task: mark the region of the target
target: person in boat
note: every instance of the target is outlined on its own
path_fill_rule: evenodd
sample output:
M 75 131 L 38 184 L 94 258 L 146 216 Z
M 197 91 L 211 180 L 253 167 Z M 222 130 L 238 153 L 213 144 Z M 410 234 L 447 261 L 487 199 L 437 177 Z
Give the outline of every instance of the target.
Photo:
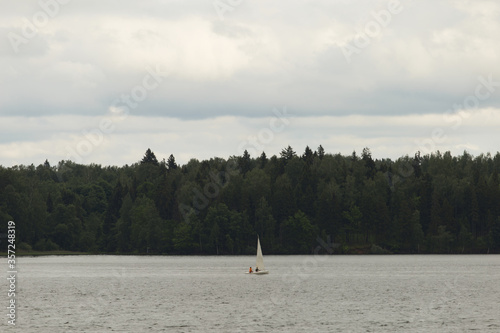
M 259 272 L 259 268 L 257 266 L 256 268 L 256 272 Z
M 249 272 L 250 273 L 254 272 L 252 271 L 252 267 L 250 267 Z

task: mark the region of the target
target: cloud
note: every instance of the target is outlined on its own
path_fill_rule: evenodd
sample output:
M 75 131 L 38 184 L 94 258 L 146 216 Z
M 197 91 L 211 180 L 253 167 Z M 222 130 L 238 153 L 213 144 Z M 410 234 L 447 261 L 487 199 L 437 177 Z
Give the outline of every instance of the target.
M 3 136 L 0 142 L 0 165 L 39 164 L 48 159 L 52 164 L 67 159 L 86 164 L 92 163 L 121 166 L 138 162 L 147 148 L 151 148 L 159 159 L 167 158 L 173 153 L 179 163 L 184 164 L 192 158 L 203 159 L 241 155 L 246 148 L 254 158 L 264 150 L 268 156 L 277 155 L 284 147 L 291 145 L 300 155 L 307 144 L 314 150 L 321 144 L 327 152 L 347 155 L 354 151 L 361 152 L 364 147 L 369 147 L 375 158 L 397 158 L 407 154 L 411 156 L 418 151 L 426 154 L 440 150 L 460 154 L 467 149 L 473 156 L 488 152 L 495 153 L 498 149 L 494 138 L 500 125 L 500 110 L 489 108 L 457 113 L 445 117 L 441 114 L 386 116 L 364 116 L 360 115 L 344 116 L 294 117 L 279 119 L 269 109 L 267 117 L 251 118 L 230 116 L 196 120 L 181 120 L 176 118 L 109 115 L 105 117 L 71 115 L 62 117 L 56 116 L 30 118 L 22 117 L 0 117 L 0 130 Z
M 6 65 L 0 71 L 17 73 L 0 77 L 0 86 L 5 93 L 0 106 L 0 113 L 14 115 L 76 114 L 99 115 L 107 111 L 110 102 L 133 87 L 144 75 L 146 67 L 160 65 L 170 73 L 169 79 L 141 107 L 141 114 L 154 116 L 163 115 L 184 118 L 202 118 L 219 115 L 264 116 L 259 110 L 278 104 L 293 105 L 298 115 L 386 114 L 444 112 L 448 106 L 471 92 L 477 76 L 490 74 L 500 77 L 496 64 L 500 46 L 496 41 L 500 28 L 498 19 L 499 5 L 492 1 L 414 2 L 401 2 L 401 12 L 393 15 L 389 23 L 348 63 L 339 46 L 365 30 L 366 24 L 375 20 L 373 15 L 388 8 L 388 1 L 363 1 L 357 6 L 352 6 L 346 1 L 295 1 L 285 2 L 244 2 L 224 14 L 224 21 L 220 20 L 211 2 L 201 1 L 168 1 L 141 3 L 129 1 L 109 1 L 96 7 L 97 1 L 71 2 L 60 9 L 14 57 L 5 38 L 0 46 L 0 56 Z M 24 5 L 8 4 L 1 29 L 2 34 L 21 31 L 24 18 L 33 21 L 33 15 L 43 10 L 35 1 Z M 499 106 L 498 96 L 488 100 L 489 106 Z
M 0 16 L 0 115 L 8 123 L 22 121 L 30 131 L 20 128 L 1 135 L 5 161 L 28 161 L 15 151 L 27 144 L 38 147 L 36 151 L 24 146 L 33 158 L 42 158 L 44 149 L 55 159 L 65 158 L 65 145 L 78 143 L 82 129 L 98 126 L 86 122 L 125 112 L 138 123 L 130 131 L 167 144 L 167 135 L 159 131 L 154 138 L 146 134 L 153 121 L 175 132 L 172 123 L 185 130 L 180 136 L 185 142 L 175 136 L 168 139 L 187 150 L 177 152 L 185 157 L 197 153 L 232 154 L 232 148 L 225 143 L 241 140 L 241 134 L 260 130 L 252 125 L 268 118 L 273 107 L 287 105 L 290 114 L 306 126 L 292 135 L 276 136 L 272 150 L 279 152 L 280 145 L 331 144 L 333 150 L 341 150 L 341 145 L 378 147 L 394 157 L 391 151 L 406 152 L 414 146 L 413 139 L 403 148 L 392 148 L 391 138 L 409 137 L 408 119 L 423 123 L 421 129 L 436 127 L 436 116 L 463 109 L 468 97 L 474 96 L 481 77 L 491 80 L 489 97 L 480 99 L 474 107 L 481 110 L 497 110 L 500 106 L 500 71 L 497 65 L 500 48 L 497 37 L 500 33 L 500 4 L 492 0 L 400 1 L 401 10 L 391 15 L 386 23 L 381 23 L 380 16 L 391 6 L 389 0 L 361 0 L 354 6 L 347 0 L 242 1 L 223 13 L 223 21 L 210 0 L 168 0 L 141 2 L 126 0 L 57 2 L 50 15 L 38 0 L 5 3 Z M 103 146 L 94 149 L 88 157 L 96 162 L 132 163 L 147 143 L 139 136 L 129 145 L 136 148 L 128 152 L 120 148 L 120 142 L 128 142 L 128 137 L 117 130 L 109 139 L 119 157 Z M 160 68 L 164 74 L 159 85 L 147 90 L 147 94 L 134 108 L 117 105 L 116 101 L 139 92 L 151 68 Z M 492 150 L 489 141 L 480 138 L 481 132 L 453 131 L 446 147 L 480 147 L 484 150 Z M 370 27 L 379 29 L 369 34 L 366 45 L 361 47 L 355 43 Z M 343 128 L 330 124 L 336 132 L 326 129 L 318 130 L 333 120 L 345 123 Z M 26 39 L 15 48 L 9 38 L 13 33 Z M 342 48 L 347 45 L 358 48 L 348 59 Z M 372 128 L 381 119 L 394 123 L 391 128 L 383 124 Z M 431 135 L 430 129 L 425 135 L 416 133 L 411 137 L 420 138 Z M 30 23 L 37 29 L 27 38 Z M 52 128 L 52 136 L 47 136 L 45 128 Z M 400 116 L 404 126 L 395 125 Z M 201 143 L 196 133 L 207 139 Z M 163 146 L 156 149 L 166 153 L 167 149 Z M 56 155 L 50 146 L 59 147 Z M 210 148 L 196 149 L 206 143 Z M 44 14 L 48 19 L 40 24 Z M 466 121 L 478 121 L 473 116 Z

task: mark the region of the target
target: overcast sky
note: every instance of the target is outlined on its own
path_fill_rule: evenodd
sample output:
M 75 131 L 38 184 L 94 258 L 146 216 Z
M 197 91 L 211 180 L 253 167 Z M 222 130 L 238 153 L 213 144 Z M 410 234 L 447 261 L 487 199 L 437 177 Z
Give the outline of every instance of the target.
M 376 158 L 393 158 L 438 150 L 460 154 L 465 150 L 474 155 L 498 151 L 500 119 L 500 2 L 496 0 L 253 0 L 167 0 L 145 1 L 117 0 L 71 0 L 2 1 L 0 24 L 0 166 L 39 164 L 47 159 L 53 164 L 68 159 L 85 164 L 120 165 L 136 163 L 150 147 L 160 160 L 173 154 L 182 165 L 192 158 L 202 159 L 240 155 L 246 148 L 254 158 L 264 150 L 271 157 L 289 144 L 300 154 L 308 144 L 314 150 L 321 144 L 327 152 L 347 154 L 369 147 Z

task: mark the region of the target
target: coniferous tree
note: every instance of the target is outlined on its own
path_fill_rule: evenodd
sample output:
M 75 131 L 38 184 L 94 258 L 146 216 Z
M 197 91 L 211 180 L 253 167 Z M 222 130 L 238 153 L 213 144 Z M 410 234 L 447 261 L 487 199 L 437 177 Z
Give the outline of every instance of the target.
M 169 171 L 177 169 L 178 166 L 177 165 L 175 161 L 175 158 L 172 153 L 168 158 L 167 163 L 167 167 Z
M 375 163 L 372 158 L 370 149 L 367 147 L 363 149 L 362 155 L 362 159 L 367 169 L 367 175 L 369 178 L 373 178 L 375 174 L 376 170 L 375 169 Z
M 297 156 L 295 151 L 293 150 L 291 146 L 287 146 L 287 148 L 282 149 L 281 153 L 280 154 L 281 159 L 285 161 L 286 162 L 290 161 L 293 158 Z
M 290 146 L 268 159 L 265 152 L 255 159 L 247 153 L 227 159 L 192 160 L 179 167 L 172 156 L 158 164 L 150 148 L 140 163 L 118 167 L 79 164 L 69 161 L 60 161 L 54 169 L 47 163 L 6 168 L 0 166 L 0 219 L 16 221 L 19 248 L 41 250 L 78 250 L 90 252 L 180 253 L 191 254 L 255 254 L 255 234 L 260 236 L 267 253 L 311 253 L 317 235 L 325 239 L 327 235 L 343 245 L 334 251 L 346 253 L 385 250 L 402 253 L 499 253 L 500 231 L 500 154 L 483 154 L 474 158 L 466 152 L 456 157 L 449 152 L 401 157 L 395 161 L 389 159 L 375 160 L 367 147 L 360 156 L 325 153 L 321 146 L 314 153 L 307 147 L 299 158 Z M 303 242 L 298 235 L 308 235 L 307 230 L 313 230 L 312 242 Z M 5 226 L 0 226 L 0 233 L 6 233 Z
M 129 252 L 131 249 L 131 227 L 132 223 L 131 216 L 131 212 L 133 205 L 132 198 L 128 192 L 123 200 L 122 205 L 120 209 L 120 217 L 117 222 L 116 225 L 117 248 L 119 252 Z
M 120 210 L 122 206 L 123 198 L 123 188 L 120 182 L 118 182 L 114 189 L 110 202 L 105 213 L 104 219 L 102 227 L 102 232 L 100 248 L 107 252 L 112 252 L 116 251 L 116 234 L 115 227 L 117 222 L 120 215 Z
M 308 164 L 310 165 L 312 163 L 314 155 L 312 151 L 309 147 L 310 146 L 306 146 L 304 154 L 302 155 L 302 159 Z
M 250 155 L 247 150 L 244 150 L 243 154 L 238 160 L 238 165 L 241 170 L 242 173 L 245 174 L 250 170 L 251 166 L 251 159 Z
M 320 159 L 324 159 L 323 158 L 325 155 L 325 151 L 323 147 L 321 146 L 323 145 L 319 145 L 319 147 L 317 149 L 317 154 Z
M 492 248 L 497 251 L 500 250 L 500 217 L 497 217 L 497 219 L 492 227 L 491 232 L 491 236 Z
M 152 164 L 158 166 L 159 164 L 159 163 L 155 155 L 151 150 L 152 149 L 148 148 L 142 160 L 141 159 L 141 164 L 148 164 L 146 163 Z
M 268 159 L 265 153 L 266 152 L 262 152 L 262 153 L 259 158 L 259 164 L 260 168 L 264 168 L 266 165 L 268 161 Z

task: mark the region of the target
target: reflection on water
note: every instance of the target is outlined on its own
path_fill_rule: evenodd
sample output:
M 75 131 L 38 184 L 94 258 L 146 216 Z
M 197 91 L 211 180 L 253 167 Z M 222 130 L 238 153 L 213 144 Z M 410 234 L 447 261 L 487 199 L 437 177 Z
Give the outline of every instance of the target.
M 244 274 L 255 261 L 255 257 L 149 257 L 127 256 L 80 256 L 20 258 L 18 262 L 18 322 L 15 329 L 24 332 L 136 332 L 141 330 L 156 332 L 452 332 L 472 330 L 483 332 L 500 332 L 500 302 L 500 256 L 266 256 L 266 266 L 271 274 L 260 276 Z M 1 286 L 6 291 L 7 285 L 5 280 Z

